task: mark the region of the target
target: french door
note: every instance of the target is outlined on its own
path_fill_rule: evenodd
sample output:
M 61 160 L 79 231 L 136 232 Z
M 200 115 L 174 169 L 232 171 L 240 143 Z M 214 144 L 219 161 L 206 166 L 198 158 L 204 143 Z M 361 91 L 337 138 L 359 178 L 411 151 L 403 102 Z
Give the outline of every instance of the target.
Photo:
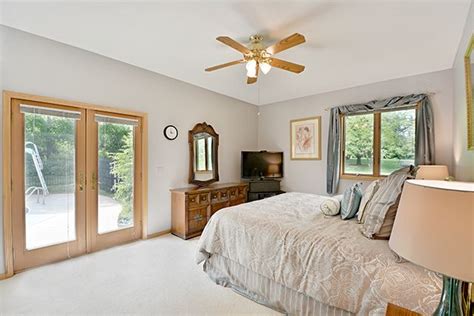
M 142 168 L 141 163 L 141 128 L 139 119 L 129 116 L 99 112 L 90 110 L 87 114 L 87 172 L 91 177 L 87 192 L 88 201 L 87 206 L 88 218 L 90 218 L 87 237 L 88 241 L 88 251 L 93 251 L 140 238 L 141 226 L 141 199 L 137 198 L 141 195 L 140 177 Z
M 47 263 L 65 259 L 141 238 L 141 224 L 141 187 L 141 118 L 77 107 L 13 99 L 11 105 L 12 132 L 11 136 L 12 196 L 13 269 L 17 271 Z

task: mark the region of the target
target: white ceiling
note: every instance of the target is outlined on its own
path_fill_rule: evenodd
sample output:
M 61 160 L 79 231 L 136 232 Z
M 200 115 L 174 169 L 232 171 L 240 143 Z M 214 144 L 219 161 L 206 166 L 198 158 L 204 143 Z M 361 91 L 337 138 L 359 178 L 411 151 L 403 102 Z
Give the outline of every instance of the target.
M 3 3 L 3 24 L 112 58 L 257 105 L 265 104 L 422 73 L 451 68 L 470 6 L 470 0 L 351 0 L 327 1 L 288 1 L 284 2 L 262 1 L 247 2 L 241 1 L 169 1 L 137 3 L 89 2 L 46 3 L 41 1 L 30 3 Z M 270 43 L 295 32 L 305 35 L 306 43 L 279 54 L 279 58 L 306 65 L 306 70 L 298 75 L 274 68 L 269 74 L 260 76 L 257 85 L 246 85 L 244 64 L 209 73 L 204 72 L 204 68 L 240 58 L 240 54 L 215 40 L 216 36 L 225 35 L 244 42 L 249 35 L 257 33 L 265 35 Z

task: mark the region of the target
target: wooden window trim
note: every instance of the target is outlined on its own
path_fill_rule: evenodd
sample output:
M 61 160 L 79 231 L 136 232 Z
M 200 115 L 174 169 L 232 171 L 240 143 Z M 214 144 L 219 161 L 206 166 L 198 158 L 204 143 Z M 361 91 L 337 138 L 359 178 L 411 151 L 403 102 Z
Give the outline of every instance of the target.
M 400 111 L 413 109 L 418 110 L 419 103 L 414 105 L 405 107 L 373 112 L 361 113 L 361 115 L 366 114 L 374 114 L 374 128 L 373 132 L 374 136 L 373 145 L 373 167 L 372 174 L 352 174 L 344 172 L 345 168 L 345 117 L 348 115 L 340 114 L 341 129 L 340 142 L 340 179 L 349 180 L 360 180 L 371 181 L 385 178 L 387 175 L 381 175 L 381 113 Z M 415 113 L 415 126 L 416 124 L 416 119 L 417 111 Z
M 12 166 L 11 148 L 12 142 L 11 136 L 13 127 L 11 123 L 12 104 L 14 99 L 18 99 L 33 102 L 40 102 L 52 104 L 58 106 L 72 107 L 82 109 L 99 111 L 107 113 L 113 113 L 126 116 L 140 117 L 142 126 L 141 131 L 142 135 L 141 158 L 142 169 L 141 178 L 141 239 L 147 239 L 148 235 L 147 231 L 148 213 L 148 118 L 147 113 L 91 104 L 48 97 L 3 90 L 3 161 L 2 165 L 3 177 L 3 199 L 2 203 L 3 209 L 3 230 L 5 273 L 0 275 L 0 279 L 8 278 L 14 275 L 13 241 L 12 208 L 12 188 L 11 184 L 12 180 L 12 174 L 11 170 Z

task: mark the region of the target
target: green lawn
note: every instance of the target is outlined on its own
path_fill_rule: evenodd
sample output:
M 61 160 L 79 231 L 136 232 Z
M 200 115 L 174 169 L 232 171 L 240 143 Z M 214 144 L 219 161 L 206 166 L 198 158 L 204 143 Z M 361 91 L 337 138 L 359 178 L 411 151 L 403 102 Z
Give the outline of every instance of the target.
M 356 159 L 346 159 L 345 164 L 345 173 L 356 174 L 372 174 L 372 166 L 371 162 L 367 159 L 362 159 L 360 166 L 356 164 Z M 382 175 L 387 175 L 396 170 L 414 163 L 414 161 L 412 160 L 385 159 L 382 159 L 381 164 L 381 171 Z

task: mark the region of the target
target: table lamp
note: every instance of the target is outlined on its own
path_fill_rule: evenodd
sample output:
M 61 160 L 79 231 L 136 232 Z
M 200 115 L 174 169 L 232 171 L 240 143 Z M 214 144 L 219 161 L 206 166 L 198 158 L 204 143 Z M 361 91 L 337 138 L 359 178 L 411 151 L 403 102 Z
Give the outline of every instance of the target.
M 427 180 L 446 180 L 449 176 L 449 174 L 448 169 L 446 165 L 419 165 L 418 168 L 416 175 L 416 179 Z
M 443 275 L 443 288 L 440 302 L 434 315 L 462 315 L 467 312 L 467 316 L 472 312 L 471 297 L 467 290 L 461 291 L 461 287 L 468 290 L 470 285 L 464 282 L 474 282 L 474 183 L 433 180 L 415 180 L 406 180 L 389 242 L 390 248 L 399 255 L 409 261 Z

